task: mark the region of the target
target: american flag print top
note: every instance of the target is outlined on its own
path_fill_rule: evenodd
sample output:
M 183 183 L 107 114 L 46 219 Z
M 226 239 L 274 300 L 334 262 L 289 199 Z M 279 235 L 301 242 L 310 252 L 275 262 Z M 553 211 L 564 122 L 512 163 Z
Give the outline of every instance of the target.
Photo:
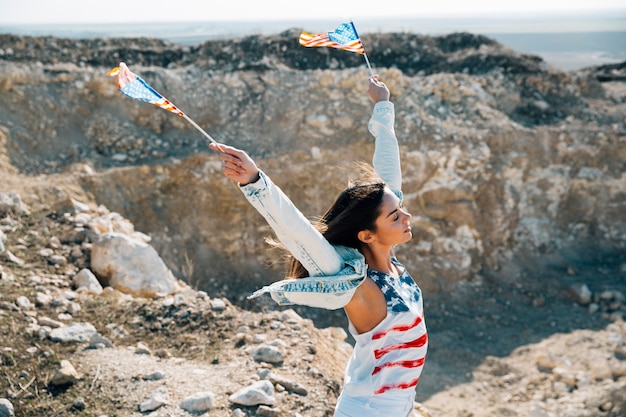
M 373 329 L 365 333 L 358 334 L 350 322 L 349 329 L 355 340 L 354 350 L 347 367 L 344 383 L 344 393 L 355 397 L 386 396 L 391 398 L 399 396 L 414 397 L 417 384 L 424 365 L 427 350 L 428 338 L 424 317 L 422 293 L 419 287 L 403 266 L 393 257 L 392 262 L 403 272 L 398 278 L 373 270 L 368 270 L 368 276 L 378 285 L 385 297 L 387 304 L 387 317 Z

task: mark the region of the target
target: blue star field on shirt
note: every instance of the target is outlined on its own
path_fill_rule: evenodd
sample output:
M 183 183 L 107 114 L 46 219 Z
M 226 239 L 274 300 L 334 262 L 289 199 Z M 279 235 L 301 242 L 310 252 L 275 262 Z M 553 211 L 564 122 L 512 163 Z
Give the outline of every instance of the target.
M 378 285 L 386 299 L 388 308 L 392 312 L 397 313 L 410 310 L 407 302 L 419 302 L 421 296 L 421 292 L 410 275 L 405 272 L 398 278 L 394 278 L 384 273 L 370 269 L 368 272 L 370 278 Z

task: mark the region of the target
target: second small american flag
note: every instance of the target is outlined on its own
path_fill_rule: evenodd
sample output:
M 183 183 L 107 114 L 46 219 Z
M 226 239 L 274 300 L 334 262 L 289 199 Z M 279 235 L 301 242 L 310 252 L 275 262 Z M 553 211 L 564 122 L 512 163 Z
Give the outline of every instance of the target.
M 336 30 L 320 34 L 311 34 L 306 32 L 302 32 L 299 38 L 299 43 L 306 47 L 331 47 L 349 51 L 361 54 L 365 54 L 364 48 L 355 28 L 353 22 L 341 24 Z

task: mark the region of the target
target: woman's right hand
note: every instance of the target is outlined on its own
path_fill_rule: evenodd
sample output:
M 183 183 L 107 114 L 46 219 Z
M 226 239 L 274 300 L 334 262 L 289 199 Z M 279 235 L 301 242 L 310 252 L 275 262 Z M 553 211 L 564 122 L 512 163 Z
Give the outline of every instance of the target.
M 259 179 L 259 170 L 255 163 L 245 151 L 226 145 L 219 143 L 211 143 L 209 146 L 212 150 L 220 152 L 220 158 L 222 162 L 222 172 L 226 177 L 235 181 L 242 185 L 246 185 L 255 182 Z

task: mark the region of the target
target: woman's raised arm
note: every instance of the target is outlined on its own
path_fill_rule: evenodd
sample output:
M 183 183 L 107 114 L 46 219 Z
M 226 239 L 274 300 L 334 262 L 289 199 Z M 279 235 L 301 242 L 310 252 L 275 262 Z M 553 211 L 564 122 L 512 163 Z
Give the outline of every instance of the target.
M 368 125 L 369 132 L 375 137 L 375 148 L 373 158 L 373 166 L 375 170 L 382 178 L 392 191 L 393 191 L 401 198 L 401 191 L 402 179 L 399 150 L 397 139 L 395 135 L 394 124 L 395 116 L 393 103 L 389 101 L 390 93 L 386 85 L 378 80 L 378 76 L 370 77 L 368 93 L 370 97 L 375 104 L 373 112 Z
M 279 240 L 295 258 L 299 260 L 311 276 L 333 275 L 339 272 L 344 266 L 343 261 L 332 246 L 291 201 L 271 179 L 261 171 L 247 153 L 239 149 L 221 144 L 210 144 L 211 149 L 219 151 L 222 162 L 222 171 L 226 177 L 238 182 L 241 190 L 249 201 L 265 219 L 272 228 Z

